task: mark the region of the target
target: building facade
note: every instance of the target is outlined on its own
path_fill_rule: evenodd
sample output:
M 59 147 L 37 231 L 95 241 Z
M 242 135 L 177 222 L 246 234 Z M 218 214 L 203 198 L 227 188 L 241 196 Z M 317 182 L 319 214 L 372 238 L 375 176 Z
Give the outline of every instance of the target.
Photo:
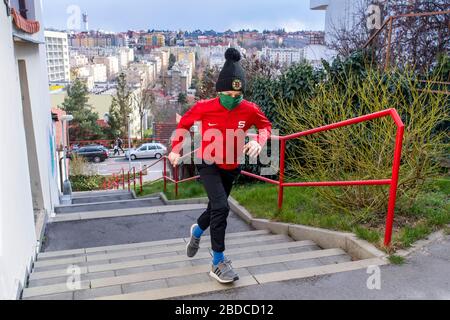
M 289 65 L 303 61 L 305 58 L 305 53 L 303 48 L 266 48 L 268 47 L 262 49 L 262 56 L 268 60 L 273 63 L 277 63 Z
M 0 68 L 5 75 L 0 80 L 0 96 L 5 107 L 0 109 L 0 134 L 2 138 L 2 149 L 8 151 L 8 157 L 0 157 L 0 240 L 0 299 L 16 299 L 24 286 L 32 264 L 41 245 L 46 218 L 54 214 L 54 207 L 59 204 L 58 175 L 58 160 L 56 150 L 55 128 L 53 124 L 48 86 L 48 75 L 45 39 L 42 27 L 42 14 L 41 1 L 35 0 L 21 1 L 20 7 L 26 6 L 21 12 L 17 1 L 11 2 L 12 12 L 7 7 L 7 2 L 0 4 Z M 21 19 L 19 24 L 16 19 Z
M 103 57 L 105 56 L 98 56 L 100 57 L 95 57 L 93 60 L 95 64 L 102 64 L 106 66 L 106 68 L 107 80 L 110 81 L 114 80 L 117 76 L 119 72 L 119 60 L 117 57 L 113 56 L 109 56 Z
M 360 18 L 360 14 L 363 9 L 363 5 L 367 7 L 370 2 L 366 0 L 310 0 L 310 8 L 313 10 L 322 10 L 326 12 L 325 25 L 325 42 L 330 43 L 334 41 L 336 32 L 341 30 L 351 31 L 353 28 Z
M 70 82 L 70 63 L 69 56 L 68 37 L 67 33 L 52 31 L 44 31 L 47 54 L 47 61 L 49 80 L 51 82 Z

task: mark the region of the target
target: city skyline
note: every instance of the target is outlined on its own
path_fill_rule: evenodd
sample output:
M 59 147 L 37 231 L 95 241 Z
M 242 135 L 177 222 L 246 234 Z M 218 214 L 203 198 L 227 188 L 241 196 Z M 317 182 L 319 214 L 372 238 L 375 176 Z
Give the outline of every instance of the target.
M 244 2 L 235 0 L 228 1 L 226 6 L 204 0 L 194 0 L 190 2 L 179 0 L 173 0 L 169 4 L 162 0 L 154 0 L 150 2 L 139 0 L 134 0 L 127 2 L 116 0 L 108 0 L 106 5 L 105 0 L 94 1 L 80 0 L 76 1 L 70 0 L 42 0 L 44 9 L 44 24 L 46 28 L 67 29 L 67 22 L 72 14 L 67 10 L 75 5 L 81 13 L 86 12 L 89 16 L 89 29 L 116 32 L 131 30 L 161 29 L 168 30 L 213 30 L 221 32 L 228 30 L 238 31 L 242 29 L 270 30 L 284 29 L 289 32 L 304 30 L 324 30 L 325 16 L 323 12 L 310 10 L 308 1 L 295 1 L 289 0 L 267 1 L 248 0 Z M 130 3 L 140 5 L 139 10 L 134 7 L 130 7 Z M 127 14 L 131 10 L 133 14 Z

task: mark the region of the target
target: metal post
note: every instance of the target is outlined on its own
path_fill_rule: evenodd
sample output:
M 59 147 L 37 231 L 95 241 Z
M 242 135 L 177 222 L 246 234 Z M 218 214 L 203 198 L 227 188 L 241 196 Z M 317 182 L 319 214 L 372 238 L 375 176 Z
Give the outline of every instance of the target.
M 286 144 L 286 140 L 282 139 L 281 141 L 280 158 L 280 167 L 279 188 L 278 207 L 281 212 L 283 206 L 284 194 L 284 187 L 285 167 L 285 162 Z
M 128 142 L 129 162 L 129 170 L 130 172 L 132 167 L 131 156 L 131 118 L 129 114 L 128 119 Z
M 122 187 L 124 191 L 125 189 L 125 172 L 123 168 L 122 169 Z
M 137 169 L 133 168 L 133 172 L 134 178 L 133 177 L 134 189 L 135 194 L 136 192 L 136 170 Z
M 130 176 L 130 171 L 128 171 L 128 191 L 131 191 L 131 187 Z
M 391 45 L 393 28 L 393 17 L 391 17 L 389 23 L 389 24 L 388 43 L 386 52 L 385 71 L 388 71 L 390 66 Z
M 178 166 L 175 166 L 174 169 L 175 191 L 175 195 L 177 199 L 178 197 L 178 193 L 179 189 L 178 182 L 179 181 L 178 176 Z
M 143 191 L 143 174 L 141 170 L 140 172 L 140 192 L 142 195 Z
M 396 201 L 398 185 L 399 177 L 399 173 L 401 161 L 402 148 L 404 132 L 404 125 L 399 126 L 396 139 L 396 143 L 394 159 L 393 167 L 392 180 L 390 190 L 390 195 L 389 199 L 387 219 L 386 223 L 385 238 L 384 244 L 387 248 L 391 244 L 393 224 L 395 212 Z
M 168 191 L 167 190 L 167 160 L 168 159 L 164 158 L 163 163 L 164 163 L 163 167 L 164 167 L 163 177 L 164 183 L 164 192 Z
M 64 172 L 63 181 L 65 182 L 67 179 L 67 164 L 66 147 L 66 143 L 65 126 L 65 122 L 63 119 L 62 124 L 62 136 L 61 136 L 63 140 L 63 164 Z

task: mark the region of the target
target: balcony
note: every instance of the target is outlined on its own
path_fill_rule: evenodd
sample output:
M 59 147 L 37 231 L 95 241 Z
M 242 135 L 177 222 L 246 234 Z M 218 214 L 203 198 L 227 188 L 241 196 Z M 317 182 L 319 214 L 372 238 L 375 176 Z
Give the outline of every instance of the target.
M 38 15 L 36 14 L 36 10 L 40 10 L 39 4 L 40 2 L 32 0 L 12 0 L 10 4 L 11 13 L 12 17 L 12 28 L 13 38 L 15 42 L 19 42 L 37 44 L 44 44 L 44 38 L 42 30 L 42 22 L 34 20 Z
M 326 10 L 332 0 L 310 0 L 310 9 L 313 10 Z

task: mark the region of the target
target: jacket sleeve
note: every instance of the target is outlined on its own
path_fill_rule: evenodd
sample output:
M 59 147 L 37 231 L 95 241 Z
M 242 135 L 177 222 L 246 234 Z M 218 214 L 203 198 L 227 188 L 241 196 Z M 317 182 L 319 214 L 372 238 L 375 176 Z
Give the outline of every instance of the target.
M 172 145 L 172 152 L 179 153 L 181 152 L 186 131 L 189 131 L 196 121 L 201 121 L 203 112 L 202 111 L 203 108 L 201 103 L 197 103 L 182 117 L 179 123 L 171 141 Z
M 264 146 L 270 138 L 271 137 L 272 129 L 272 125 L 260 108 L 261 107 L 255 106 L 256 112 L 255 111 L 254 125 L 258 128 L 259 132 L 258 136 L 256 140 L 260 145 L 264 147 Z

